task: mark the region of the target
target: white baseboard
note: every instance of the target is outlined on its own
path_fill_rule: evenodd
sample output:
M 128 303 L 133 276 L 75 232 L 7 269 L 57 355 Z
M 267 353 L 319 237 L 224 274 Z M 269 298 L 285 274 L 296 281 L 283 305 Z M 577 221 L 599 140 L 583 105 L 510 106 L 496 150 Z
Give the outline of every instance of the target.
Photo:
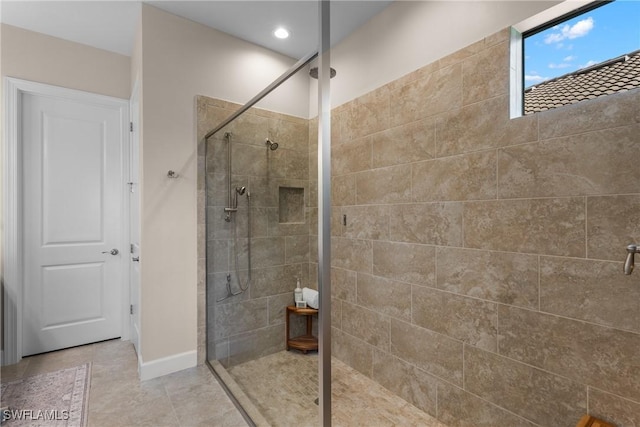
M 143 362 L 141 357 L 138 359 L 139 363 L 139 375 L 141 381 L 149 380 L 158 377 L 189 368 L 197 366 L 197 350 L 192 351 L 186 352 L 147 362 Z

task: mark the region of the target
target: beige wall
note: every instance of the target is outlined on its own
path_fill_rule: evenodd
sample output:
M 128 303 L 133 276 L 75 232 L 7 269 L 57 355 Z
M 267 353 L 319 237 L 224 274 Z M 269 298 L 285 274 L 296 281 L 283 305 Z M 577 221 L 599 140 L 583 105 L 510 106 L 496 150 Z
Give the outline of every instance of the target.
M 128 99 L 130 94 L 130 58 L 126 56 L 7 25 L 2 23 L 2 76 L 12 77 L 105 95 Z
M 637 368 L 640 345 L 640 277 L 622 275 L 625 246 L 640 239 L 637 214 L 640 210 L 639 173 L 635 163 L 640 154 L 640 89 L 608 96 L 516 119 L 509 120 L 509 30 L 502 30 L 333 110 L 333 214 L 348 216 L 348 225 L 332 229 L 333 354 L 448 425 L 473 426 L 574 426 L 586 411 L 620 426 L 640 425 L 640 374 Z
M 292 65 L 295 61 L 193 22 L 169 14 L 147 5 L 142 6 L 142 63 L 143 123 L 142 162 L 144 166 L 142 178 L 142 278 L 141 301 L 142 355 L 144 363 L 197 349 L 197 235 L 198 231 L 196 210 L 197 184 L 196 95 L 203 95 L 244 103 Z M 306 118 L 308 114 L 308 77 L 300 75 L 278 88 L 278 92 L 261 103 L 264 108 Z M 181 175 L 179 179 L 169 180 L 166 176 L 169 169 Z

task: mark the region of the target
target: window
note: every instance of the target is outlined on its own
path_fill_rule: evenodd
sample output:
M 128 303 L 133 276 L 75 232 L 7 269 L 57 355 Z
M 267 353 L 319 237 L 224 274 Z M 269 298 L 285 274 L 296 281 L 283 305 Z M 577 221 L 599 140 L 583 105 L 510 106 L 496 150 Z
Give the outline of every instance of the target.
M 512 117 L 551 109 L 593 98 L 640 87 L 640 2 L 631 0 L 618 0 L 590 3 L 578 9 L 560 14 L 554 19 L 550 19 L 547 14 L 545 22 L 526 29 L 516 26 L 512 39 L 512 49 L 516 49 L 516 55 L 512 54 Z M 513 84 L 517 84 L 518 93 L 514 93 Z

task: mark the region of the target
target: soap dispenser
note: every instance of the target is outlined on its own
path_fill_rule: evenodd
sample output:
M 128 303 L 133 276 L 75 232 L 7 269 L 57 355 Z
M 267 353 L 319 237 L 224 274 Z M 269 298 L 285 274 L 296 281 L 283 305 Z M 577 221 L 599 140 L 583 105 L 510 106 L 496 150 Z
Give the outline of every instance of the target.
M 297 303 L 303 301 L 303 295 L 302 290 L 300 286 L 300 280 L 297 276 L 297 282 L 296 287 L 294 291 L 294 301 Z

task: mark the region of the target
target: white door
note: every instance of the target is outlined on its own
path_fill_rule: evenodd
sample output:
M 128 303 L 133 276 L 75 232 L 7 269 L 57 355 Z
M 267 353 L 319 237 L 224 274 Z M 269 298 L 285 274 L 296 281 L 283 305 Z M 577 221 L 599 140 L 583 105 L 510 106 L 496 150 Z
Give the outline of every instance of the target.
M 132 125 L 131 134 L 130 168 L 129 181 L 129 206 L 130 212 L 129 216 L 130 226 L 130 291 L 131 311 L 130 309 L 131 340 L 138 355 L 141 353 L 139 345 L 140 337 L 139 290 L 140 282 L 140 205 L 139 168 L 139 86 L 137 83 L 134 88 L 130 102 L 131 120 Z
M 123 241 L 123 192 L 125 188 L 123 165 L 124 133 L 121 107 L 107 106 L 96 103 L 24 93 L 21 100 L 23 193 L 24 287 L 22 355 L 34 354 L 119 337 L 122 331 L 123 256 L 127 256 Z

